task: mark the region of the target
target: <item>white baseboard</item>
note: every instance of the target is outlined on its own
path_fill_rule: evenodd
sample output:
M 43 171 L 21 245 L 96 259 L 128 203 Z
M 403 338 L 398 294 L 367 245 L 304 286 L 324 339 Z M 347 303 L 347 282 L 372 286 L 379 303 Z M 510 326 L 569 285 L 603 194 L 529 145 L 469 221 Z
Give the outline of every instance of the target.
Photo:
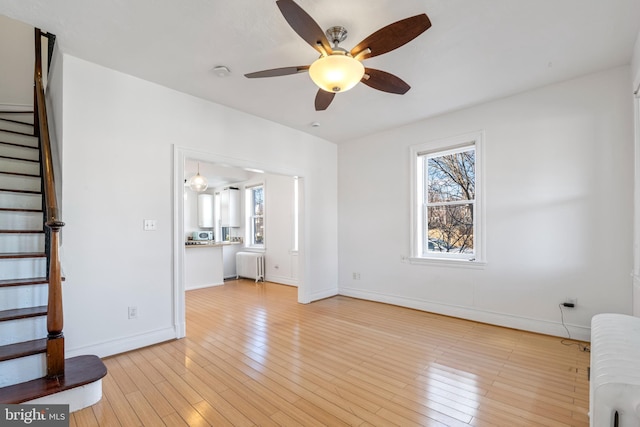
M 528 318 L 514 315 L 440 303 L 367 291 L 345 287 L 341 287 L 339 294 L 346 296 L 367 300 L 391 304 L 414 309 L 500 326 L 566 338 L 566 331 L 560 322 L 555 322 L 544 320 Z M 590 341 L 590 327 L 566 324 L 573 340 Z
M 195 290 L 200 289 L 218 286 L 224 285 L 224 282 L 220 283 L 218 283 L 206 284 L 188 287 L 185 288 L 185 291 Z
M 311 302 L 327 298 L 338 295 L 339 291 L 337 287 L 336 288 L 332 288 L 327 290 L 322 291 L 313 293 L 310 296 L 310 302 Z
M 90 354 L 95 355 L 101 358 L 116 354 L 118 354 L 170 340 L 176 339 L 178 335 L 177 331 L 172 327 L 158 330 L 136 335 L 129 336 L 114 340 L 71 349 L 68 349 L 65 353 L 65 358 L 69 358 L 77 356 Z
M 282 276 L 270 275 L 265 277 L 265 281 L 270 282 L 297 287 L 298 283 L 297 279 L 295 279 L 288 277 Z

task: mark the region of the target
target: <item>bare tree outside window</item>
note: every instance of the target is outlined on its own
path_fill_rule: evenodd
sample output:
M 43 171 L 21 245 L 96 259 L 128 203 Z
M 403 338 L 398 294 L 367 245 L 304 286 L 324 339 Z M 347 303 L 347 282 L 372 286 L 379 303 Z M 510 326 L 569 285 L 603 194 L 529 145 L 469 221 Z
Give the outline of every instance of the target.
M 459 151 L 441 155 L 436 154 L 425 157 L 423 162 L 425 183 L 424 187 L 423 203 L 425 215 L 423 229 L 423 254 L 438 252 L 461 253 L 474 254 L 474 216 L 475 194 L 475 148 L 466 148 Z
M 251 218 L 251 245 L 264 245 L 264 187 L 260 186 L 255 187 L 251 188 L 251 203 L 252 207 Z

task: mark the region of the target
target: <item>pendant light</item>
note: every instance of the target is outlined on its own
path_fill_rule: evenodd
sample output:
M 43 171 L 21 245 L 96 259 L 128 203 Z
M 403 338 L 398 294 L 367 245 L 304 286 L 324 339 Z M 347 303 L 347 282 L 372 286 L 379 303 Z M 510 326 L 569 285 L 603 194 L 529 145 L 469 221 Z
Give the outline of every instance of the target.
M 206 190 L 208 186 L 208 183 L 206 178 L 199 173 L 199 161 L 198 164 L 197 174 L 190 178 L 189 183 L 189 185 L 190 189 L 196 192 L 201 192 Z

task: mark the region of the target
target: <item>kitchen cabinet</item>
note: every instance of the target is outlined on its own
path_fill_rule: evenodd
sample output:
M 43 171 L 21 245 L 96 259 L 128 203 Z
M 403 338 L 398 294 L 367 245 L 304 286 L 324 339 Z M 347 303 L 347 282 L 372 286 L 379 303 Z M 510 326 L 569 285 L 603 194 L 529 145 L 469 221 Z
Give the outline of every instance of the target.
M 202 228 L 210 228 L 214 227 L 213 202 L 213 195 L 209 194 L 199 194 L 197 199 L 198 209 L 198 226 Z
M 240 214 L 240 190 L 234 187 L 230 187 L 220 191 L 220 213 L 221 227 L 240 227 L 241 223 Z

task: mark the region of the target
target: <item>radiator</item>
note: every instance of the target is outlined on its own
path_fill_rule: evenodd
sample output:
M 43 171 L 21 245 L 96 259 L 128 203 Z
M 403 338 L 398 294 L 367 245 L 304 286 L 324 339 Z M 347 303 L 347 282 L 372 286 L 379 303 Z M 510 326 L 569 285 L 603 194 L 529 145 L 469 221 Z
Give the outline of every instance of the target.
M 255 279 L 256 283 L 260 280 L 264 281 L 264 256 L 258 253 L 246 252 L 238 252 L 236 255 L 236 273 L 238 278 L 241 277 Z
M 590 427 L 607 427 L 616 425 L 621 427 L 634 426 L 640 426 L 640 318 L 619 314 L 599 314 L 592 317 L 591 328 L 591 344 L 590 393 Z

